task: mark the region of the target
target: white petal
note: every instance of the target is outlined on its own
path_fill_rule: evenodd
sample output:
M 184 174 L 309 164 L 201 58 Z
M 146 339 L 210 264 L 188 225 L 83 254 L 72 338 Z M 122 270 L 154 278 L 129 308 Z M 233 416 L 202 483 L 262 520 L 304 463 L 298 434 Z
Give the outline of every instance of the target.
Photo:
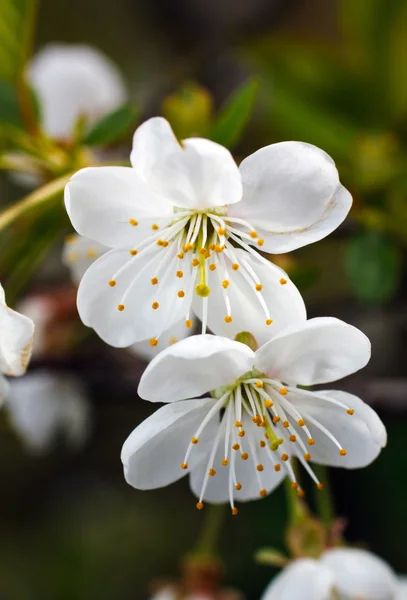
M 6 304 L 3 288 L 0 286 L 0 371 L 6 375 L 17 376 L 24 374 L 27 368 L 31 355 L 34 337 L 34 324 L 32 320 L 25 316 L 9 308 Z
M 402 576 L 398 578 L 398 583 L 396 596 L 395 600 L 407 600 L 407 577 L 403 576 Z
M 253 367 L 254 353 L 245 345 L 225 338 L 207 334 L 203 335 L 192 336 L 177 343 L 160 353 L 148 366 L 141 378 L 138 391 L 141 398 L 154 402 L 170 402 L 200 395 L 219 387 L 230 385 L 237 379 Z
M 90 167 L 78 171 L 71 179 L 65 188 L 65 205 L 73 226 L 78 233 L 109 247 L 122 248 L 136 248 L 139 243 L 153 234 L 152 225 L 157 224 L 160 228 L 166 226 L 173 217 L 173 206 L 163 198 L 151 191 L 137 175 L 133 169 L 126 167 Z
M 331 382 L 354 373 L 366 365 L 370 358 L 370 343 L 367 337 L 358 329 L 338 319 L 329 317 L 311 319 L 302 325 L 288 328 L 258 350 L 256 354 L 256 366 L 273 378 L 287 383 L 309 385 Z
M 266 265 L 251 258 L 249 254 L 243 250 L 235 250 L 236 257 L 246 261 L 256 273 L 263 287 L 261 292 L 269 311 L 272 322 L 271 326 L 266 326 L 266 315 L 259 301 L 259 292 L 256 291 L 254 283 L 249 283 L 242 274 L 242 266 L 238 271 L 234 271 L 231 266 L 231 261 L 225 256 L 230 283 L 229 287 L 225 290 L 230 301 L 233 321 L 229 323 L 225 323 L 226 308 L 221 280 L 225 279 L 220 266 L 214 271 L 209 271 L 208 283 L 211 290 L 208 300 L 208 327 L 217 335 L 222 335 L 233 339 L 238 332 L 247 331 L 252 333 L 260 346 L 271 339 L 270 338 L 291 325 L 300 324 L 306 321 L 306 309 L 301 295 L 296 287 L 282 270 L 272 263 Z M 193 307 L 195 313 L 202 319 L 202 300 L 194 294 Z M 283 285 L 279 282 L 282 278 L 287 282 Z
M 227 149 L 209 140 L 197 138 L 191 138 L 178 143 L 168 122 L 160 116 L 149 120 L 140 126 L 134 134 L 131 162 L 136 172 L 145 180 L 149 187 L 166 196 L 176 206 L 194 209 L 203 209 L 238 202 L 243 194 L 239 170 L 230 153 Z
M 179 467 L 184 461 L 186 451 L 191 440 L 205 416 L 217 400 L 210 398 L 183 401 L 164 406 L 160 408 L 143 422 L 132 432 L 123 445 L 121 456 L 126 480 L 130 485 L 139 489 L 151 489 L 165 486 L 183 477 L 189 470 L 183 470 Z M 188 460 L 190 470 L 195 467 L 209 451 L 218 426 L 216 414 L 200 436 L 199 442 L 193 449 Z
M 234 455 L 236 479 L 242 486 L 240 490 L 236 490 L 233 484 L 233 497 L 236 502 L 243 502 L 260 499 L 260 490 L 265 489 L 270 494 L 282 481 L 285 477 L 284 469 L 277 473 L 270 460 L 264 455 L 271 450 L 260 448 L 259 443 L 264 437 L 264 429 L 256 426 L 246 414 L 242 420 L 244 429 L 246 434 L 243 439 L 239 438 L 241 448 L 238 452 L 229 448 L 228 465 L 223 467 L 222 461 L 225 457 L 224 446 L 225 442 L 224 435 L 221 440 L 212 466 L 216 471 L 215 477 L 210 477 L 202 500 L 211 503 L 222 503 L 229 502 L 229 477 L 231 466 L 232 454 Z M 190 479 L 191 489 L 197 498 L 200 497 L 203 481 L 208 468 L 209 452 L 207 457 L 195 468 L 191 470 Z M 249 453 L 249 459 L 243 460 L 240 456 L 243 451 Z M 261 473 L 256 470 L 257 464 L 262 464 L 264 468 Z M 255 457 L 252 451 L 252 446 L 256 451 Z
M 273 579 L 262 595 L 261 600 L 330 600 L 332 587 L 333 577 L 331 571 L 319 562 L 312 559 L 305 558 L 296 560 Z
M 397 579 L 391 568 L 382 560 L 373 554 L 363 550 L 348 548 L 339 548 L 337 549 L 329 550 L 322 555 L 321 559 L 321 563 L 333 571 L 335 579 L 335 586 L 340 596 L 344 595 L 347 598 L 366 598 L 370 600 L 393 600 L 397 585 Z
M 262 148 L 244 160 L 240 166 L 243 185 L 243 199 L 238 205 L 230 208 L 227 214 L 247 220 L 264 240 L 263 250 L 275 253 L 287 252 L 323 238 L 339 226 L 349 211 L 352 200 L 350 195 L 339 182 L 337 170 L 331 158 L 317 147 L 301 142 L 283 142 Z
M 78 285 L 84 274 L 91 264 L 109 249 L 106 246 L 82 236 L 78 235 L 70 235 L 66 240 L 63 248 L 62 259 L 63 263 L 69 268 L 72 280 Z
M 376 458 L 387 441 L 386 429 L 376 412 L 359 398 L 349 393 L 337 390 L 326 390 L 305 395 L 299 388 L 298 392 L 290 392 L 286 398 L 297 408 L 310 431 L 311 435 L 316 442 L 311 451 L 312 461 L 321 464 L 346 468 L 358 468 L 367 466 Z M 340 444 L 347 452 L 346 456 L 341 456 L 337 446 L 318 428 L 307 420 L 308 415 L 312 417 L 333 434 Z M 349 415 L 344 408 L 331 403 L 323 397 L 325 396 L 341 402 L 355 411 L 353 415 Z M 305 443 L 307 438 L 302 431 Z
M 129 347 L 129 351 L 133 354 L 141 357 L 147 361 L 150 361 L 162 351 L 177 342 L 194 334 L 193 328 L 188 328 L 184 319 L 183 319 L 167 330 L 160 336 L 159 343 L 157 346 L 151 346 L 148 340 L 137 343 Z
M 173 323 L 177 323 L 187 312 L 191 299 L 188 293 L 182 298 L 178 298 L 179 281 L 175 274 L 175 269 L 168 268 L 157 285 L 152 285 L 150 280 L 158 274 L 158 267 L 168 249 L 157 247 L 150 252 L 132 258 L 127 250 L 111 250 L 92 264 L 83 277 L 79 286 L 77 303 L 80 316 L 85 325 L 93 328 L 103 340 L 114 346 L 124 347 L 139 341 L 156 337 Z M 131 261 L 128 267 L 119 275 L 115 275 L 127 261 Z M 122 311 L 118 311 L 118 305 L 123 303 L 126 308 Z M 152 309 L 153 302 L 158 302 L 160 308 Z M 113 288 L 109 284 L 109 280 L 115 280 L 116 284 Z M 131 289 L 127 296 L 123 299 L 130 285 Z M 184 279 L 188 280 L 188 274 L 184 273 Z M 171 265 L 170 254 L 168 260 Z
M 46 46 L 36 55 L 29 66 L 28 77 L 40 100 L 42 124 L 48 135 L 55 138 L 68 138 L 72 133 L 73 126 L 79 117 L 85 116 L 88 124 L 95 122 L 103 116 L 117 108 L 126 101 L 127 94 L 122 76 L 113 62 L 101 52 L 89 46 L 54 43 Z

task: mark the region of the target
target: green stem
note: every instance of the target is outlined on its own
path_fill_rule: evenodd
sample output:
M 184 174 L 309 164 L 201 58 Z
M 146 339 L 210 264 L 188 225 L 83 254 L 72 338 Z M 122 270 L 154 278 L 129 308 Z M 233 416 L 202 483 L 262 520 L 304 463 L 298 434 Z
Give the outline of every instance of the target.
M 205 558 L 216 558 L 218 551 L 219 540 L 225 513 L 225 505 L 216 505 L 208 504 L 205 508 L 205 519 L 198 542 L 192 554 L 194 557 Z
M 284 482 L 287 502 L 289 517 L 289 525 L 293 526 L 298 524 L 304 521 L 308 517 L 308 512 L 305 504 L 298 495 L 297 491 L 291 487 L 291 481 L 287 475 Z
M 335 511 L 329 478 L 329 473 L 327 467 L 320 465 L 313 465 L 315 473 L 320 481 L 324 483 L 324 488 L 315 492 L 316 505 L 318 514 L 322 522 L 328 529 L 331 528 L 335 518 Z

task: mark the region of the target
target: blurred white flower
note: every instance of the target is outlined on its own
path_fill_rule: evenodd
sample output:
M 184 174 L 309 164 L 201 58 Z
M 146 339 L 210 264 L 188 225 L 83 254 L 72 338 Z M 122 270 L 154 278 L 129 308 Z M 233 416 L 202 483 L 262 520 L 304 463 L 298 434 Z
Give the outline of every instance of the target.
M 9 394 L 5 405 L 12 425 L 27 447 L 34 452 L 45 452 L 55 440 L 58 434 L 62 433 L 69 445 L 76 448 L 81 446 L 86 440 L 89 431 L 90 417 L 90 408 L 84 391 L 79 381 L 73 377 L 44 371 L 29 373 L 26 377 L 11 384 Z
M 406 600 L 407 592 L 403 580 L 398 578 L 389 566 L 381 559 L 372 553 L 362 550 L 350 548 L 339 548 L 325 551 L 319 560 L 305 558 L 296 560 L 283 570 L 269 585 L 260 600 L 400 600 Z
M 0 403 L 2 403 L 8 394 L 9 385 L 4 375 L 11 376 L 19 376 L 24 374 L 27 368 L 31 355 L 34 337 L 34 324 L 32 320 L 8 307 L 5 300 L 4 288 L 0 285 Z
M 73 281 L 78 285 L 86 271 L 95 260 L 105 253 L 109 248 L 82 236 L 74 234 L 67 237 L 63 250 L 62 261 L 69 268 Z M 192 334 L 193 329 L 187 327 L 185 321 L 181 320 L 164 332 L 161 337 L 159 346 L 152 346 L 148 340 L 138 342 L 129 347 L 128 350 L 138 356 L 140 356 L 146 360 L 150 360 L 163 349 Z
M 308 462 L 351 468 L 364 467 L 374 460 L 386 443 L 386 430 L 376 413 L 357 396 L 337 390 L 317 391 L 313 392 L 298 388 L 299 384 L 307 386 L 331 382 L 355 372 L 365 366 L 370 357 L 370 344 L 364 333 L 335 318 L 315 318 L 287 329 L 271 339 L 255 352 L 242 343 L 211 335 L 201 335 L 188 338 L 163 351 L 149 364 L 140 381 L 138 392 L 140 397 L 150 401 L 167 403 L 134 430 L 124 444 L 121 457 L 127 482 L 140 490 L 166 486 L 190 472 L 190 487 L 199 500 L 196 508 L 202 509 L 204 501 L 219 503 L 229 501 L 234 515 L 238 512 L 234 505 L 236 500 L 248 501 L 267 495 L 287 476 L 291 479 L 293 488 L 300 490 L 289 458 L 296 457 L 318 486 L 322 487 Z M 203 394 L 210 391 L 212 397 L 198 398 Z
M 227 148 L 206 139 L 193 138 L 178 142 L 165 118 L 152 118 L 135 131 L 131 156 L 132 167 L 101 167 L 82 169 L 72 177 L 65 190 L 66 209 L 77 232 L 111 249 L 92 265 L 81 280 L 78 292 L 78 309 L 82 320 L 110 345 L 122 347 L 150 337 L 153 346 L 169 326 L 183 319 L 191 326 L 191 310 L 201 318 L 203 334 L 208 328 L 233 338 L 239 331 L 250 331 L 261 344 L 269 338 L 270 325 L 274 333 L 291 324 L 285 320 L 284 306 L 289 303 L 296 307 L 299 316 L 304 317 L 305 308 L 299 292 L 282 270 L 265 259 L 258 251 L 284 253 L 321 239 L 337 228 L 347 215 L 352 201 L 350 194 L 340 183 L 337 170 L 331 158 L 315 146 L 298 142 L 285 142 L 264 147 L 245 159 L 238 168 Z
M 45 132 L 51 137 L 58 139 L 68 139 L 72 132 L 73 126 L 79 117 L 85 116 L 88 123 L 92 124 L 106 114 L 117 108 L 127 100 L 127 94 L 123 79 L 118 69 L 112 61 L 100 51 L 90 46 L 77 44 L 52 43 L 46 46 L 36 54 L 28 68 L 28 79 L 36 92 L 40 101 L 42 122 Z

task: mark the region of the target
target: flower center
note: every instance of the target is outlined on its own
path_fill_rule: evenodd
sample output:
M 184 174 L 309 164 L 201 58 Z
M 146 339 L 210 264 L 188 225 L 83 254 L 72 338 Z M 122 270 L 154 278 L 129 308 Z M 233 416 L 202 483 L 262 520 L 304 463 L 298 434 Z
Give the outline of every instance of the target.
M 210 478 L 216 476 L 217 468 L 229 468 L 228 479 L 229 498 L 232 514 L 238 514 L 234 503 L 235 497 L 245 484 L 245 480 L 239 481 L 238 473 L 244 474 L 238 463 L 239 458 L 251 464 L 259 487 L 259 496 L 266 496 L 271 490 L 267 488 L 265 477 L 265 468 L 278 472 L 284 469 L 286 475 L 290 478 L 292 487 L 300 496 L 304 494 L 291 464 L 291 458 L 297 458 L 314 481 L 318 489 L 324 488 L 309 464 L 311 457 L 311 449 L 316 442 L 310 431 L 309 426 L 313 428 L 314 432 L 322 435 L 337 447 L 340 456 L 346 456 L 346 451 L 333 434 L 316 419 L 308 414 L 302 415 L 290 399 L 290 395 L 310 393 L 268 378 L 264 375 L 251 371 L 240 378 L 231 386 L 214 391 L 213 395 L 218 400 L 208 412 L 189 442 L 181 469 L 188 469 L 188 462 L 190 455 L 210 421 L 218 415 L 219 427 L 208 460 L 197 507 L 203 509 L 203 500 Z M 351 416 L 354 411 L 339 401 L 324 396 L 324 400 L 343 408 Z M 223 458 L 220 465 L 215 462 L 221 448 L 222 438 L 224 443 Z

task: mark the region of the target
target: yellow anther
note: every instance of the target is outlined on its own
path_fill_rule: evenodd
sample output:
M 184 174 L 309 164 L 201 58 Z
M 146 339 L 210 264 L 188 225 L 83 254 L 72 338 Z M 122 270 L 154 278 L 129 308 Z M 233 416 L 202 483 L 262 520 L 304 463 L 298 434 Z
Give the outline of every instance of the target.
M 231 511 L 232 515 L 235 516 L 238 514 L 238 509 L 235 507 L 233 507 Z
M 238 433 L 239 438 L 240 437 L 244 437 L 245 436 L 245 432 L 242 428 Z
M 266 321 L 266 325 L 269 326 L 271 325 L 273 321 L 271 320 L 273 319 L 267 319 Z
M 297 422 L 300 427 L 303 427 L 305 424 L 304 420 L 302 418 L 297 421 L 299 422 Z
M 138 225 L 138 221 L 132 218 L 129 219 L 129 224 L 133 226 L 137 226 Z
M 133 249 L 129 251 L 131 256 L 136 256 L 138 253 L 139 252 L 135 249 Z
M 263 388 L 263 382 L 261 380 L 257 380 L 255 386 L 256 384 L 256 387 L 260 389 L 261 388 Z
M 225 324 L 226 323 L 231 323 L 232 321 L 232 316 L 228 315 L 224 317 Z
M 178 342 L 178 338 L 175 336 L 171 336 L 169 339 L 169 344 L 172 345 Z
M 116 281 L 114 280 L 110 280 L 109 282 L 109 286 L 111 287 L 115 287 L 116 285 Z
M 289 423 L 286 419 L 283 423 L 283 427 L 286 428 L 290 427 L 289 426 Z
M 273 418 L 273 422 L 276 423 L 277 423 L 281 420 L 280 416 L 276 415 Z
M 262 472 L 264 470 L 264 466 L 262 464 L 258 464 L 256 467 L 257 471 Z
M 266 446 L 266 442 L 264 440 L 260 440 L 260 442 L 259 443 L 261 448 L 267 447 Z
M 354 414 L 354 410 L 352 409 L 347 409 L 347 414 L 352 415 Z
M 199 260 L 196 258 L 195 257 L 192 261 L 192 265 L 193 267 L 197 267 L 199 264 Z
M 285 278 L 281 278 L 280 280 L 280 284 L 283 285 L 284 285 L 288 282 L 287 281 Z
M 179 298 L 183 298 L 185 296 L 185 292 L 183 290 L 179 290 L 178 292 L 178 296 Z
M 267 490 L 263 488 L 264 489 L 261 489 L 259 493 L 260 495 L 260 497 L 265 497 L 267 494 Z
M 217 253 L 221 253 L 224 250 L 225 246 L 217 245 L 216 244 L 214 249 Z
M 202 284 L 198 284 L 195 288 L 195 291 L 197 295 L 203 298 L 208 297 L 210 294 L 210 289 L 208 285 L 200 283 Z
M 259 425 L 261 421 L 261 417 L 258 415 L 256 415 L 252 417 L 252 422 L 258 425 Z
M 155 338 L 151 338 L 149 341 L 150 345 L 153 347 L 157 346 L 158 344 L 158 340 Z
M 299 489 L 298 492 L 297 491 L 299 497 L 301 498 L 305 496 L 305 491 L 303 489 Z
M 212 263 L 212 264 L 209 265 L 210 272 L 211 271 L 215 271 L 217 267 L 216 266 L 216 265 Z
M 196 507 L 198 510 L 202 510 L 204 508 L 204 504 L 202 502 L 198 502 L 196 505 Z
M 224 280 L 222 283 L 222 285 L 224 289 L 228 288 L 228 287 L 230 283 L 228 280 Z
M 224 458 L 222 461 L 222 465 L 225 466 L 227 466 L 229 463 L 228 459 Z
M 191 439 L 191 443 L 195 445 L 198 444 L 199 440 L 197 437 L 193 436 Z
M 232 449 L 236 451 L 240 449 L 240 445 L 238 443 L 234 443 L 236 444 L 233 444 Z
M 184 258 L 184 254 L 185 253 L 181 252 L 177 254 L 177 258 L 182 259 Z
M 87 257 L 89 258 L 93 258 L 97 256 L 97 254 L 96 250 L 92 248 L 88 248 L 86 252 Z
M 199 254 L 205 256 L 206 256 L 207 252 L 206 248 L 202 247 L 199 251 Z
M 311 459 L 311 455 L 309 453 L 305 453 L 304 455 L 304 459 L 307 461 L 310 461 Z
M 254 239 L 258 237 L 258 235 L 256 231 L 251 231 L 250 233 L 250 237 Z
M 192 328 L 193 324 L 192 320 L 188 319 L 187 319 L 185 323 L 187 328 Z
M 313 446 L 315 443 L 314 439 L 313 438 L 309 438 L 307 442 L 309 446 Z
M 209 249 L 212 251 L 214 251 L 216 247 L 215 244 L 214 245 L 213 243 L 209 245 Z
M 151 228 L 153 229 L 151 230 L 157 231 L 159 228 L 160 227 L 156 224 L 152 224 Z
M 339 451 L 339 453 L 341 456 L 345 456 L 347 455 L 347 451 L 343 448 L 342 447 Z
M 258 247 L 259 245 L 260 247 L 264 245 L 264 239 L 261 238 L 257 240 Z
M 178 278 L 182 278 L 183 276 L 183 272 L 182 270 L 178 270 L 176 273 L 176 275 Z
M 153 277 L 151 280 L 151 284 L 153 285 L 157 285 L 158 283 L 158 279 L 157 277 Z
M 273 402 L 269 399 L 265 399 L 264 402 L 264 406 L 267 408 L 269 408 L 273 406 Z
M 247 460 L 249 455 L 248 454 L 247 452 L 243 452 L 241 455 L 241 457 L 243 460 Z
M 292 434 L 291 436 L 290 434 L 289 440 L 292 442 L 296 442 L 297 440 L 296 435 Z
M 180 465 L 183 470 L 189 469 L 188 468 L 188 463 L 181 463 L 181 465 Z
M 242 427 L 242 422 L 237 420 L 235 422 L 235 427 Z
M 76 235 L 72 234 L 68 235 L 65 238 L 66 243 L 72 244 L 73 243 L 76 241 Z
M 216 475 L 216 470 L 214 468 L 210 468 L 208 472 L 209 476 L 213 477 L 214 476 Z
M 239 482 L 237 482 L 235 486 L 235 488 L 238 492 L 242 487 L 242 484 Z
M 291 487 L 293 490 L 297 490 L 298 488 L 299 487 L 297 482 L 293 482 L 291 483 Z
M 277 473 L 278 472 L 281 470 L 281 466 L 280 464 L 276 464 L 275 466 L 274 464 L 274 469 Z
M 322 491 L 324 489 L 324 485 L 322 483 L 318 483 L 317 486 L 316 486 L 318 490 Z
M 155 310 L 157 310 L 159 307 L 159 303 L 157 302 L 153 302 L 152 304 L 152 308 Z
M 288 394 L 288 390 L 284 387 L 282 387 L 281 389 L 280 387 L 279 393 L 282 395 L 286 395 Z
M 281 460 L 286 461 L 290 458 L 289 457 L 288 454 L 285 453 L 281 455 Z
M 233 264 L 232 265 L 232 269 L 236 271 L 239 269 L 239 264 L 235 263 Z
M 125 308 L 124 304 L 119 304 L 117 307 L 117 308 L 119 311 L 123 311 Z
M 218 234 L 218 235 L 223 236 L 224 236 L 226 232 L 224 228 L 221 227 L 217 230 Z
M 257 292 L 258 290 L 259 292 L 262 291 L 262 285 L 260 284 L 256 284 L 255 288 Z

